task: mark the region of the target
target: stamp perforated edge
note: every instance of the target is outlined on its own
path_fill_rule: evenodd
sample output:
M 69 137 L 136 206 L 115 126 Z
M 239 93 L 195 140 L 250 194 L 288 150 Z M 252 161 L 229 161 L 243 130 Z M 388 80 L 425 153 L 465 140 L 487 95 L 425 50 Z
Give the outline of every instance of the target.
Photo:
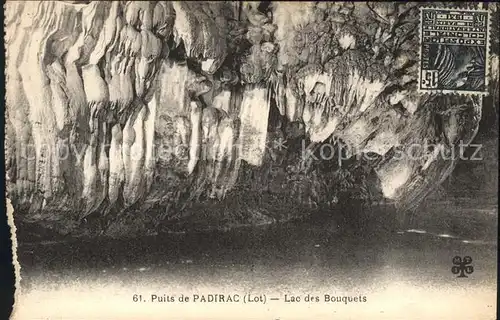
M 491 8 L 486 9 L 464 8 L 457 7 L 457 2 L 453 7 L 423 6 L 419 7 L 419 19 L 418 30 L 419 46 L 418 50 L 419 54 L 418 71 L 418 77 L 417 90 L 419 94 L 436 95 L 442 94 L 443 95 L 455 95 L 478 96 L 488 96 L 490 92 L 490 76 L 491 68 L 490 64 L 491 48 L 491 36 L 492 20 L 491 18 L 492 12 Z M 487 13 L 486 49 L 485 66 L 485 91 L 475 91 L 453 90 L 434 89 L 422 90 L 420 86 L 422 79 L 421 80 L 422 44 L 422 26 L 423 10 L 427 9 L 434 10 L 439 10 L 475 12 L 482 12 Z M 485 3 L 476 3 L 480 5 Z

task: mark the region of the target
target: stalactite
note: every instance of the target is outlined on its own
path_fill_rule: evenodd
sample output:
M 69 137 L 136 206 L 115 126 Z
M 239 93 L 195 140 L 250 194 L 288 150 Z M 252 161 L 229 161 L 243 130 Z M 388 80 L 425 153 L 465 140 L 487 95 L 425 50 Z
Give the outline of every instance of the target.
M 20 1 L 6 4 L 7 87 L 6 98 L 8 135 L 9 193 L 18 206 L 36 215 L 65 214 L 76 210 L 82 218 L 103 208 L 120 210 L 152 203 L 177 202 L 186 195 L 198 193 L 196 181 L 203 181 L 202 193 L 211 198 L 223 199 L 249 167 L 266 173 L 271 161 L 275 167 L 294 168 L 291 150 L 287 150 L 289 158 L 277 156 L 274 141 L 300 138 L 319 146 L 333 138 L 343 140 L 352 156 L 371 152 L 387 158 L 375 168 L 385 196 L 401 202 L 417 203 L 453 169 L 454 163 L 439 160 L 435 151 L 424 154 L 427 160 L 421 163 L 390 157 L 396 146 L 438 139 L 439 150 L 452 151 L 460 140 L 471 141 L 478 129 L 482 102 L 462 97 L 431 97 L 418 94 L 415 85 L 418 75 L 416 31 L 406 26 L 387 26 L 368 14 L 392 15 L 376 6 L 371 11 L 363 3 L 273 3 L 265 14 L 254 4 L 157 2 L 149 1 L 71 3 L 54 1 L 34 1 L 29 6 Z M 498 83 L 498 54 L 492 53 L 492 82 Z M 440 111 L 439 126 L 433 117 L 433 107 L 446 106 Z M 408 24 L 416 23 L 418 16 L 408 13 Z M 56 153 L 66 147 L 69 154 L 63 159 Z M 294 134 L 287 132 L 289 127 L 301 128 Z M 301 194 L 306 203 L 310 195 Z M 276 110 L 276 118 L 269 118 Z

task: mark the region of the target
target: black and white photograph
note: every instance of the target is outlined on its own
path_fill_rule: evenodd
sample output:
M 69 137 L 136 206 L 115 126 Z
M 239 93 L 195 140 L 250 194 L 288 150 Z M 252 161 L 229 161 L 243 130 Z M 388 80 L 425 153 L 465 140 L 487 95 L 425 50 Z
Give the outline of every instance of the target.
M 5 83 L 4 111 L 5 199 L 16 288 L 9 320 L 247 319 L 252 320 L 355 319 L 414 320 L 426 319 L 455 320 L 497 320 L 498 183 L 500 4 L 495 2 L 427 2 L 377 1 L 371 2 L 199 1 L 6 1 L 4 5 Z

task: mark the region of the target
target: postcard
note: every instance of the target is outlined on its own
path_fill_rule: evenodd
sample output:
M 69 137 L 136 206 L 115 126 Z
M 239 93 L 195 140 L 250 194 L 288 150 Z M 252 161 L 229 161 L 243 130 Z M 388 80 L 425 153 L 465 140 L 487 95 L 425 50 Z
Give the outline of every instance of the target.
M 354 319 L 439 319 L 446 320 L 497 319 L 499 72 L 499 3 L 413 2 L 65 1 L 6 1 L 5 6 L 5 156 L 6 204 L 11 237 L 15 290 L 10 320 L 50 319 L 123 320 L 148 319 L 247 319 L 251 320 Z

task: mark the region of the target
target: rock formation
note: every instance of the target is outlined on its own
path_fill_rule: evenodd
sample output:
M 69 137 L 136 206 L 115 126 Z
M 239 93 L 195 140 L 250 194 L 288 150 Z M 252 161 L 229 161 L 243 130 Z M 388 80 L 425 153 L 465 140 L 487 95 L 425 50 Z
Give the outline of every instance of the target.
M 6 169 L 8 196 L 14 204 L 17 220 L 51 223 L 64 220 L 68 232 L 88 216 L 97 215 L 113 218 L 123 214 L 146 215 L 156 211 L 154 220 L 166 219 L 191 204 L 208 200 L 225 201 L 249 190 L 280 195 L 283 201 L 306 207 L 335 203 L 343 194 L 340 189 L 374 188 L 403 208 L 416 206 L 452 172 L 457 159 L 441 155 L 459 155 L 461 145 L 467 145 L 475 137 L 484 105 L 481 97 L 445 95 L 422 95 L 417 92 L 419 3 L 348 3 L 107 1 L 8 1 L 6 5 Z M 492 93 L 498 94 L 498 23 L 490 57 Z M 492 15 L 498 19 L 498 4 L 490 4 Z M 337 151 L 345 158 L 338 162 Z

